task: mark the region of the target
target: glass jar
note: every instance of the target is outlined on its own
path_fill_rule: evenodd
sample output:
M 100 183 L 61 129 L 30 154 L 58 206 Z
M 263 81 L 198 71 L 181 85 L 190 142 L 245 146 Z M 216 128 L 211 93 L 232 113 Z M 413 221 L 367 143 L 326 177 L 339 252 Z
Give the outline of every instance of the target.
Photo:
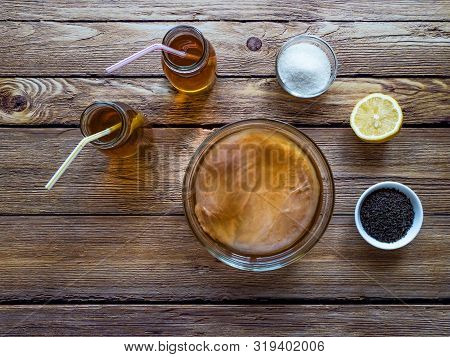
M 178 50 L 183 51 L 189 54 L 190 58 L 182 58 L 168 53 L 162 52 L 162 63 L 163 69 L 167 78 L 176 89 L 185 93 L 197 93 L 205 91 L 211 88 L 215 82 L 216 76 L 216 69 L 217 63 L 215 50 L 209 41 L 205 39 L 200 31 L 191 26 L 177 26 L 168 31 L 163 39 L 163 44 Z
M 276 73 L 277 79 L 281 87 L 288 93 L 296 97 L 303 98 L 310 98 L 318 96 L 327 91 L 336 79 L 338 66 L 337 58 L 331 46 L 324 40 L 318 37 L 310 35 L 298 35 L 287 41 L 280 49 L 276 59 Z M 298 61 L 312 61 L 312 63 L 302 65 L 300 69 L 297 64 L 282 59 L 287 51 L 299 45 L 306 46 L 307 50 L 303 49 L 299 54 L 306 58 L 299 58 Z M 329 62 L 329 68 L 323 68 L 323 63 Z M 295 75 L 285 73 L 293 71 Z M 297 78 L 293 83 L 293 77 Z
M 242 270 L 257 271 L 265 271 L 278 269 L 294 262 L 301 258 L 316 244 L 327 228 L 332 215 L 334 204 L 334 183 L 331 169 L 322 153 L 313 141 L 293 126 L 274 120 L 256 120 L 252 119 L 233 123 L 215 131 L 202 143 L 194 154 L 186 170 L 183 185 L 183 190 L 182 194 L 185 213 L 189 224 L 195 236 L 200 242 L 214 257 L 231 266 Z M 296 238 L 293 244 L 282 250 L 263 255 L 257 255 L 245 254 L 236 250 L 211 236 L 203 227 L 197 215 L 198 209 L 196 200 L 199 187 L 197 183 L 202 166 L 205 162 L 210 167 L 214 167 L 211 161 L 207 161 L 209 152 L 214 152 L 217 144 L 222 143 L 230 137 L 240 135 L 249 130 L 263 130 L 272 134 L 267 137 L 268 140 L 273 135 L 281 135 L 300 148 L 309 158 L 314 168 L 320 187 L 320 192 L 315 213 L 311 221 L 309 228 Z M 228 172 L 237 164 L 236 155 L 239 149 L 234 142 L 228 149 L 215 156 L 222 159 L 226 154 L 230 161 L 231 165 L 223 165 L 223 162 L 216 163 L 217 167 L 227 168 Z M 225 221 L 216 217 L 221 225 Z M 215 212 L 209 211 L 210 215 L 215 217 Z M 217 186 L 213 186 L 212 192 L 215 192 Z M 204 176 L 210 179 L 214 176 Z M 226 181 L 223 176 L 219 178 Z M 211 195 L 208 200 L 212 201 Z M 218 204 L 223 204 L 223 200 Z
M 117 130 L 106 136 L 92 142 L 92 145 L 106 154 L 119 157 L 130 157 L 137 153 L 138 147 L 142 136 L 144 121 L 144 117 L 140 112 L 136 111 L 126 104 L 119 102 L 94 102 L 85 109 L 82 114 L 80 120 L 80 127 L 82 134 L 86 137 L 121 123 L 121 127 Z

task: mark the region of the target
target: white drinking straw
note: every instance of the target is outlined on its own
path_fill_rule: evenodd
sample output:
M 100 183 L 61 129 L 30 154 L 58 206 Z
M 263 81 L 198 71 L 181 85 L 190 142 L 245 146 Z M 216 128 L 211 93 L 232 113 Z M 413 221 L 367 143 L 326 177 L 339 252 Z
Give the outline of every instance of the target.
M 117 70 L 124 66 L 145 55 L 151 52 L 159 50 L 181 57 L 192 57 L 188 53 L 181 51 L 176 50 L 170 47 L 166 46 L 162 44 L 153 44 L 126 58 L 109 67 L 104 70 L 108 73 L 111 73 L 116 70 Z
M 45 187 L 48 190 L 50 190 L 62 175 L 84 147 L 86 145 L 91 142 L 107 135 L 121 128 L 122 124 L 123 123 L 119 123 L 115 125 L 102 131 L 84 138 L 83 138 L 52 177 L 48 182 Z

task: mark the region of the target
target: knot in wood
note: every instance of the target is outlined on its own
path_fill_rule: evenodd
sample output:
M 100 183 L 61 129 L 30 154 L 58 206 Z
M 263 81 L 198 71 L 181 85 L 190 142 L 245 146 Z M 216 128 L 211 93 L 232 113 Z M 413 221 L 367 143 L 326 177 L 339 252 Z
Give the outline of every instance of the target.
M 0 110 L 10 115 L 13 112 L 20 112 L 26 109 L 28 105 L 28 102 L 26 96 L 18 94 L 13 94 L 9 92 L 0 92 Z
M 259 38 L 255 37 L 250 37 L 247 41 L 246 46 L 247 44 L 247 48 L 251 51 L 258 51 L 262 46 L 262 42 Z

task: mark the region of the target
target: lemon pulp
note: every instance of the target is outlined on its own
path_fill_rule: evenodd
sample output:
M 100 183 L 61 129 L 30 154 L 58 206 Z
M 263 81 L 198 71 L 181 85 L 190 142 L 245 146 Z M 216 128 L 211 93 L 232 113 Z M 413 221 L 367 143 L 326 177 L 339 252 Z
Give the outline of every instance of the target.
M 403 121 L 403 116 L 401 108 L 395 99 L 387 95 L 379 93 L 374 93 L 360 100 L 355 106 L 352 112 L 350 120 L 351 127 L 359 138 L 365 141 L 374 142 L 383 142 L 391 139 L 399 132 Z

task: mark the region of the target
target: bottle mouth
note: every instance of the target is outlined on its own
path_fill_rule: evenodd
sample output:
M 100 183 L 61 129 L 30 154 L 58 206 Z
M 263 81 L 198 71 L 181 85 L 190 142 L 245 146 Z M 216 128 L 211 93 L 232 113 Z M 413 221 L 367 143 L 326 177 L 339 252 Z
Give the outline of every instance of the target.
M 99 117 L 96 118 L 96 114 L 100 114 L 100 112 L 105 110 L 105 108 L 111 109 L 119 115 L 119 118 L 122 125 L 119 132 L 108 141 L 98 139 L 90 143 L 95 146 L 102 149 L 108 149 L 119 145 L 123 141 L 126 136 L 127 127 L 126 126 L 126 113 L 121 107 L 116 104 L 112 102 L 95 102 L 88 106 L 83 112 L 81 116 L 80 123 L 80 129 L 84 137 L 89 136 L 96 133 L 91 131 L 90 124 L 92 120 L 98 120 Z M 108 128 L 105 127 L 103 130 Z
M 173 62 L 170 58 L 166 52 L 162 52 L 163 59 L 167 66 L 173 71 L 180 74 L 190 74 L 198 70 L 203 66 L 204 66 L 209 55 L 209 47 L 207 41 L 199 30 L 191 26 L 181 25 L 173 28 L 166 33 L 163 39 L 162 43 L 167 46 L 171 46 L 171 43 L 178 37 L 183 35 L 187 35 L 192 36 L 199 40 L 201 44 L 203 49 L 202 54 L 198 61 L 192 64 L 187 66 L 179 65 Z

